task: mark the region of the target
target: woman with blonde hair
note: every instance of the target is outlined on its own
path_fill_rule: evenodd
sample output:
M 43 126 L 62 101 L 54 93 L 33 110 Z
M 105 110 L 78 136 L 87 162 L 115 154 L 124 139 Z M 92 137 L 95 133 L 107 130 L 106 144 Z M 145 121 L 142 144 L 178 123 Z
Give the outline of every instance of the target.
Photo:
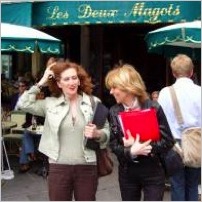
M 105 148 L 109 140 L 109 125 L 107 120 L 103 128 L 99 129 L 94 124 L 90 123 L 93 113 L 91 102 L 93 84 L 91 83 L 91 79 L 83 67 L 75 63 L 60 60 L 54 61 L 51 57 L 52 62 L 48 62 L 48 66 L 39 82 L 23 94 L 18 103 L 18 105 L 22 110 L 27 111 L 33 114 L 45 117 L 44 129 L 39 146 L 39 151 L 46 155 L 49 160 L 49 174 L 48 179 L 49 195 L 50 201 L 69 201 L 73 199 L 76 201 L 91 201 L 95 200 L 98 181 L 96 155 L 94 150 L 88 149 L 86 146 L 86 138 L 93 139 L 100 144 L 100 147 Z M 36 100 L 36 96 L 42 87 L 48 85 L 52 96 L 43 100 Z M 95 102 L 100 101 L 98 98 L 93 96 Z
M 106 86 L 114 97 L 117 103 L 110 109 L 109 121 L 111 129 L 110 147 L 117 157 L 119 164 L 119 182 L 122 200 L 125 201 L 136 201 L 141 200 L 141 193 L 143 192 L 145 201 L 162 201 L 165 185 L 165 173 L 159 158 L 159 154 L 166 151 L 172 147 L 174 143 L 166 118 L 161 107 L 158 103 L 151 101 L 148 96 L 144 82 L 139 74 L 132 65 L 126 64 L 110 71 L 107 75 L 105 79 Z M 150 108 L 155 108 L 156 110 L 160 133 L 160 140 L 155 142 L 150 140 L 144 142 L 140 142 L 140 137 L 137 133 L 135 140 L 130 131 L 126 131 L 129 137 L 127 140 L 122 131 L 118 117 L 119 112 L 130 110 L 136 110 L 147 109 Z

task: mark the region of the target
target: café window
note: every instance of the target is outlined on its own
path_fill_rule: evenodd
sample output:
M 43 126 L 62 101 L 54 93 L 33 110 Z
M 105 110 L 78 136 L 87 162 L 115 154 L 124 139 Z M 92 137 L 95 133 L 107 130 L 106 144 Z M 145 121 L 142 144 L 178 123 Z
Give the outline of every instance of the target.
M 12 55 L 10 55 L 2 54 L 1 57 L 1 74 L 4 74 L 5 78 L 10 80 L 11 79 L 12 71 L 11 73 L 12 69 Z

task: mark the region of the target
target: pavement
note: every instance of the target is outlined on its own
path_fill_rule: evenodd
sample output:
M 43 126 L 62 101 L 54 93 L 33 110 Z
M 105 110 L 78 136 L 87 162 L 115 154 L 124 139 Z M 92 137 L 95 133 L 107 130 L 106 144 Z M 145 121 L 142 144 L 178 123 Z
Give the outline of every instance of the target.
M 14 172 L 14 179 L 10 180 L 1 180 L 1 201 L 49 201 L 48 194 L 47 185 L 47 181 L 41 176 L 36 173 L 40 165 L 40 163 L 36 165 L 30 170 L 26 173 L 18 173 L 19 166 L 17 157 L 9 156 L 10 164 L 11 164 L 11 168 Z M 115 156 L 112 153 L 112 157 L 114 161 L 114 169 L 112 174 L 108 176 L 99 178 L 99 184 L 98 189 L 96 197 L 97 201 L 121 201 L 120 193 L 119 189 L 118 180 L 118 176 L 117 172 L 118 168 L 118 163 Z M 170 201 L 170 193 L 167 189 L 164 196 L 164 201 Z

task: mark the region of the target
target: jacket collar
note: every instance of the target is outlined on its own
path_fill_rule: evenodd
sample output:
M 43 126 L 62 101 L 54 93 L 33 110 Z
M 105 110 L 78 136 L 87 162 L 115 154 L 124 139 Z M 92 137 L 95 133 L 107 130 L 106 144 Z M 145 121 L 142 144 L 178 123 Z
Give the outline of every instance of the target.
M 82 103 L 84 103 L 88 105 L 91 105 L 90 96 L 85 93 L 82 93 Z

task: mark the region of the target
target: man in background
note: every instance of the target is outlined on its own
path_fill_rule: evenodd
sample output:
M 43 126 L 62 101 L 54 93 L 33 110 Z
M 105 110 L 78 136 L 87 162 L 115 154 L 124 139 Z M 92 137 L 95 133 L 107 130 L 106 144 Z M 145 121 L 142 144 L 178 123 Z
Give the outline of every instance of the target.
M 193 74 L 193 69 L 194 67 L 191 58 L 182 54 L 178 54 L 171 62 L 171 67 L 172 73 L 176 80 L 173 85 L 181 111 L 184 122 L 182 125 L 179 125 L 174 111 L 173 102 L 171 98 L 170 92 L 168 87 L 163 88 L 160 92 L 158 100 L 164 111 L 166 116 L 173 135 L 176 140 L 180 143 L 181 142 L 182 134 L 181 136 L 183 130 L 190 127 L 201 127 L 201 87 L 195 84 L 191 78 Z M 185 166 L 182 170 L 177 173 L 170 178 L 171 186 L 171 201 L 198 201 L 198 187 L 200 176 L 201 168 L 194 168 Z

